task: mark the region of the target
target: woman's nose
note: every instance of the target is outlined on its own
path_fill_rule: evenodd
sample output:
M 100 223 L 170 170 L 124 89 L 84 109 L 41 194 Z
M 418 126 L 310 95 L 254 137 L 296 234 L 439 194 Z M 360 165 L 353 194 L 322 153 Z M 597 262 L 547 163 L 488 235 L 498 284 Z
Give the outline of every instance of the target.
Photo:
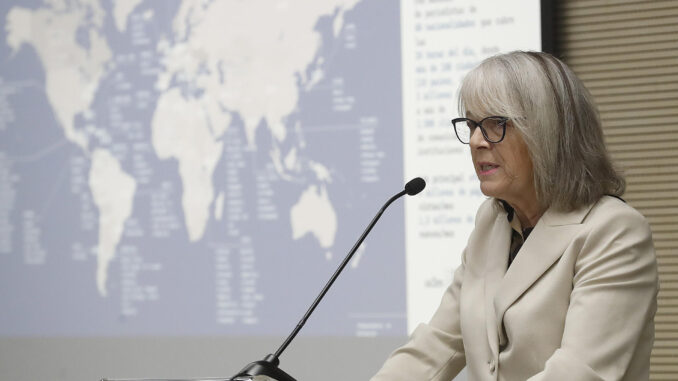
M 473 131 L 470 138 L 469 143 L 471 147 L 471 148 L 475 149 L 482 148 L 489 148 L 489 144 L 485 139 L 480 128 L 481 127 L 476 127 Z

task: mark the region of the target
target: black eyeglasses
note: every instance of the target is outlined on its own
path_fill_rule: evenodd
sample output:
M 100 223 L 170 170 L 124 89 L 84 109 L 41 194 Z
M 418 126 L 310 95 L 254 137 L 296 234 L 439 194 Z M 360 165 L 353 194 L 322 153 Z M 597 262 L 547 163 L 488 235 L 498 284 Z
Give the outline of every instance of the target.
M 470 138 L 473 134 L 476 127 L 480 127 L 483 136 L 486 141 L 492 143 L 500 143 L 504 138 L 506 130 L 506 126 L 509 118 L 500 116 L 489 116 L 478 122 L 468 118 L 456 118 L 451 121 L 454 127 L 455 133 L 461 143 L 470 144 Z

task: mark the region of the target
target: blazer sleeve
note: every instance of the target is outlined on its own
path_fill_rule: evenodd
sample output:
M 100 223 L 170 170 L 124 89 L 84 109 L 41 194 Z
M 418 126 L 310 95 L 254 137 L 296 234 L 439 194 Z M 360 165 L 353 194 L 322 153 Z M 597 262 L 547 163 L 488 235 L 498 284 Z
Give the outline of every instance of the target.
M 531 377 L 528 381 L 548 381 L 571 380 L 587 381 L 628 379 L 629 365 L 634 356 L 647 356 L 648 360 L 654 337 L 653 321 L 657 306 L 658 279 L 655 255 L 649 225 L 639 213 L 632 210 L 624 213 L 615 213 L 604 222 L 593 227 L 586 237 L 582 239 L 580 254 L 574 267 L 573 284 L 561 345 L 546 362 L 543 371 Z
M 446 291 L 437 310 L 428 324 L 420 324 L 415 330 L 406 344 L 393 352 L 380 370 L 370 381 L 449 381 L 460 372 L 466 364 L 460 325 L 459 296 L 465 269 L 465 250 L 461 264 L 455 272 L 453 281 Z

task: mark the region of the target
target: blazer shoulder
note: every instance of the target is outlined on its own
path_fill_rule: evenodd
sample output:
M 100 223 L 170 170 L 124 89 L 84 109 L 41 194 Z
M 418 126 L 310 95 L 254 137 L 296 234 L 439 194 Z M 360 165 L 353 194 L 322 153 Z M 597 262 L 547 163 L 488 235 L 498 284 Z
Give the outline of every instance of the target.
M 594 205 L 582 223 L 583 228 L 579 237 L 583 239 L 583 247 L 580 257 L 599 257 L 631 255 L 636 259 L 645 256 L 655 258 L 650 225 L 642 214 L 626 203 L 613 197 L 605 196 Z
M 582 223 L 580 233 L 573 241 L 570 252 L 575 254 L 573 283 L 578 284 L 610 282 L 614 279 L 624 279 L 627 284 L 643 284 L 656 291 L 658 287 L 657 261 L 650 227 L 645 217 L 631 206 L 616 198 L 605 196 L 594 205 Z
M 585 225 L 596 226 L 605 226 L 621 228 L 625 227 L 632 228 L 647 228 L 649 231 L 649 224 L 644 216 L 634 208 L 625 202 L 617 198 L 610 196 L 603 196 L 591 209 L 583 222 Z

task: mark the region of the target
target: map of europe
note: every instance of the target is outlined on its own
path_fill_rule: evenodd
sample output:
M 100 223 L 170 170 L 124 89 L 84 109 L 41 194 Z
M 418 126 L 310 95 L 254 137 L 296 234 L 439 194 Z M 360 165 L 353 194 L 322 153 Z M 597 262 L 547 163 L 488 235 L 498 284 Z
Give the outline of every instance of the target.
M 47 0 L 2 2 L 0 17 L 4 32 L 0 47 L 0 301 L 6 310 L 0 316 L 0 335 L 234 334 L 282 335 L 290 330 L 383 201 L 403 187 L 399 19 L 398 2 L 366 0 L 286 1 L 238 1 Z M 305 332 L 363 336 L 405 334 L 405 269 L 403 208 L 396 204 L 359 251 Z

